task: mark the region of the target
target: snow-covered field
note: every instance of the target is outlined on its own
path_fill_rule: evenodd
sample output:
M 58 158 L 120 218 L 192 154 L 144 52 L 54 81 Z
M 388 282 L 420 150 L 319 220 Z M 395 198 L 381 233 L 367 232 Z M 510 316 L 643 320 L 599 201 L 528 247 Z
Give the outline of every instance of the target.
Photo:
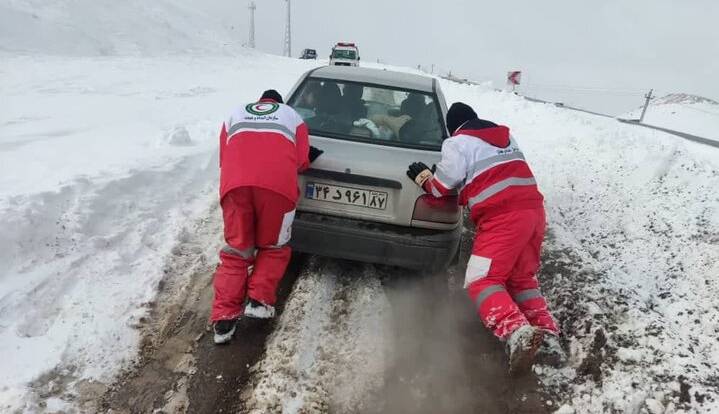
M 1 0 L 0 5 L 0 51 L 24 54 L 47 54 L 63 56 L 94 56 L 187 54 L 192 53 L 232 54 L 236 51 L 245 33 L 239 34 L 234 30 L 238 9 L 244 10 L 245 5 L 229 0 L 219 0 L 198 3 L 194 0 L 155 0 L 150 2 L 141 0 L 127 0 L 120 2 L 109 0 Z
M 217 182 L 217 135 L 219 123 L 234 106 L 256 98 L 263 89 L 274 87 L 285 93 L 303 71 L 315 64 L 226 47 L 232 34 L 216 21 L 233 15 L 213 12 L 233 2 L 213 2 L 211 10 L 197 11 L 189 0 L 146 2 L 76 1 L 0 0 L 0 327 L 0 411 L 70 411 L 87 388 L 107 383 L 138 354 L 138 323 L 147 313 L 165 273 L 166 257 L 216 200 Z M 547 242 L 544 290 L 557 312 L 573 355 L 569 368 L 537 370 L 542 382 L 564 403 L 559 412 L 711 413 L 719 411 L 719 193 L 719 150 L 655 131 L 643 130 L 611 120 L 535 103 L 482 86 L 470 86 L 441 81 L 448 101 L 462 100 L 474 106 L 481 116 L 510 125 L 524 149 L 546 196 L 552 237 Z M 339 288 L 365 293 L 354 300 L 345 321 L 332 320 L 329 291 L 339 279 L 331 265 L 322 272 L 308 273 L 294 296 L 307 306 L 326 306 L 318 312 L 303 308 L 284 315 L 277 331 L 290 337 L 285 344 L 275 335 L 268 344 L 268 357 L 255 367 L 257 392 L 251 396 L 254 407 L 297 406 L 297 399 L 276 399 L 281 389 L 307 396 L 314 381 L 335 381 L 322 370 L 310 371 L 296 383 L 291 372 L 321 354 L 343 367 L 362 367 L 355 377 L 337 377 L 334 400 L 356 405 L 364 385 L 380 377 L 379 361 L 371 360 L 382 340 L 380 327 L 387 305 L 377 286 L 354 280 Z M 715 108 L 681 103 L 652 106 L 645 122 L 713 138 L 719 137 Z M 662 108 L 677 104 L 704 119 L 675 121 Z M 321 345 L 313 334 L 333 324 L 344 336 Z M 298 358 L 282 375 L 272 375 L 290 354 Z M 65 24 L 75 14 L 82 25 Z
M 216 150 L 220 122 L 234 105 L 255 99 L 264 88 L 274 87 L 285 92 L 308 66 L 300 62 L 288 66 L 285 59 L 247 53 L 233 57 L 113 57 L 75 58 L 4 55 L 0 60 L 0 91 L 4 107 L 0 119 L 0 268 L 0 354 L 7 356 L 0 371 L 0 407 L 17 406 L 27 394 L 29 382 L 50 371 L 61 372 L 66 378 L 108 381 L 121 365 L 136 354 L 139 333 L 133 326 L 147 311 L 145 304 L 152 300 L 163 275 L 163 261 L 183 231 L 216 199 L 218 172 Z
M 644 123 L 695 135 L 712 140 L 719 141 L 719 102 L 706 98 L 685 94 L 671 94 L 651 101 L 644 119 Z M 620 117 L 627 119 L 638 119 L 641 114 L 641 108 Z

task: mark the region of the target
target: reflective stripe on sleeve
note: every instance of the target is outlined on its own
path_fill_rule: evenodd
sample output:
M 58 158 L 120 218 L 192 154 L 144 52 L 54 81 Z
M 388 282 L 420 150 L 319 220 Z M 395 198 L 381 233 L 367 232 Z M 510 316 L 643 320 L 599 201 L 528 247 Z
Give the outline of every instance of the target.
M 522 178 L 512 177 L 498 182 L 488 187 L 477 195 L 468 199 L 468 205 L 471 209 L 475 205 L 481 203 L 505 189 L 511 186 L 527 186 L 536 185 L 536 181 L 533 177 L 527 178 Z
M 434 174 L 434 178 L 442 185 L 446 188 L 450 187 L 444 183 L 449 183 L 453 181 L 450 177 L 444 175 L 443 171 L 439 169 L 437 169 Z
M 295 131 L 291 130 L 285 126 L 277 123 L 265 122 L 239 122 L 232 125 L 228 131 L 228 135 L 227 142 L 229 143 L 234 134 L 247 131 L 270 132 L 278 133 L 282 135 L 294 144 L 296 139 Z

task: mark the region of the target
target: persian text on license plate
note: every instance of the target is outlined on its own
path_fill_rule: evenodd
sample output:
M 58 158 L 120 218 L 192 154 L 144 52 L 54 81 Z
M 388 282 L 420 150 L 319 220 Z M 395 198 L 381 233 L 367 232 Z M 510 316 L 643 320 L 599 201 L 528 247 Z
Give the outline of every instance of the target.
M 349 205 L 353 205 L 382 210 L 386 209 L 388 198 L 387 192 L 373 191 L 325 184 L 317 183 L 307 183 L 305 190 L 305 197 L 309 199 Z

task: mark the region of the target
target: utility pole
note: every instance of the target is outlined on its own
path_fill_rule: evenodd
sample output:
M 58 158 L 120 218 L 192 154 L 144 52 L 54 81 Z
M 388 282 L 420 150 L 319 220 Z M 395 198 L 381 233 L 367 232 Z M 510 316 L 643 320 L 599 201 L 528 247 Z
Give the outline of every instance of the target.
M 653 89 L 651 89 L 648 94 L 645 95 L 646 100 L 639 121 L 641 123 L 643 122 L 649 103 L 652 98 Z
M 284 41 L 284 56 L 291 57 L 291 0 L 285 0 L 287 3 L 287 16 L 285 32 Z
M 249 48 L 255 48 L 255 15 L 256 5 L 254 1 L 250 0 L 248 8 L 250 12 L 249 38 L 248 45 Z

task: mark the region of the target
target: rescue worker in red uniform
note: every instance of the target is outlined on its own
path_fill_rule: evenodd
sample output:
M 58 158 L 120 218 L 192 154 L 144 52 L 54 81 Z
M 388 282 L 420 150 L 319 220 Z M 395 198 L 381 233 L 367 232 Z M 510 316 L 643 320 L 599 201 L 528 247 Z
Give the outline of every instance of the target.
M 308 129 L 299 114 L 283 103 L 281 95 L 273 90 L 267 90 L 258 102 L 238 108 L 223 125 L 220 134 L 220 201 L 223 213 L 225 245 L 220 252 L 220 263 L 214 276 L 214 297 L 211 316 L 213 322 L 215 343 L 227 343 L 234 333 L 237 319 L 243 315 L 256 318 L 272 318 L 275 312 L 276 291 L 291 256 L 291 251 L 287 243 L 290 239 L 292 224 L 299 193 L 297 176 L 322 152 L 309 146 Z
M 447 113 L 447 124 L 451 137 L 443 142 L 440 161 L 433 170 L 419 162 L 411 164 L 406 174 L 428 193 L 438 197 L 454 194 L 459 190 L 459 203 L 468 207 L 477 231 L 466 272 L 464 285 L 484 325 L 507 345 L 510 371 L 515 374 L 530 370 L 540 346 L 550 352 L 562 351 L 557 338 L 559 330 L 540 291 L 536 274 L 540 265 L 540 251 L 546 227 L 543 199 L 531 170 L 508 127 L 480 119 L 470 106 L 455 102 Z

